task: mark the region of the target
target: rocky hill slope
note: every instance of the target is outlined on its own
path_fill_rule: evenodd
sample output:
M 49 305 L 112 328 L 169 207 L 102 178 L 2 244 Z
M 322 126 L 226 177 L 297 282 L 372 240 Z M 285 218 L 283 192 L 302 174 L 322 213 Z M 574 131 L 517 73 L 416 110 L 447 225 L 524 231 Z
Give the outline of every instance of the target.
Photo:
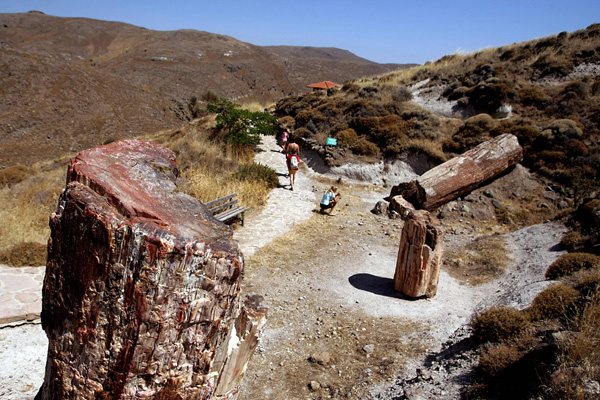
M 239 99 L 270 102 L 286 95 L 307 91 L 306 84 L 327 79 L 343 82 L 350 79 L 377 74 L 403 67 L 402 65 L 378 64 L 337 49 L 287 48 L 293 52 L 282 52 L 282 48 L 260 47 L 227 36 L 192 30 L 155 31 L 123 23 L 80 18 L 60 18 L 33 11 L 28 13 L 0 14 L 0 103 L 3 111 L 0 115 L 0 130 L 4 133 L 0 142 L 0 165 L 27 163 L 100 144 L 107 140 L 134 136 L 176 126 L 189 118 L 187 105 L 190 99 L 209 91 L 235 101 Z

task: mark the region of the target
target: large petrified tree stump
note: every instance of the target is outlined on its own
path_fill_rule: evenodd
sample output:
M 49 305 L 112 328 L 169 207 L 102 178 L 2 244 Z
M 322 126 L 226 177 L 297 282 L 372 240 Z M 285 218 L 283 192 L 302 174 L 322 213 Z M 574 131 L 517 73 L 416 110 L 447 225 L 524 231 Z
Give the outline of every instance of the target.
M 156 143 L 131 140 L 102 146 L 82 152 L 69 163 L 67 185 L 50 220 L 51 232 L 48 247 L 48 259 L 43 291 L 42 325 L 49 339 L 45 379 L 37 399 L 235 399 L 245 366 L 257 343 L 267 312 L 258 299 L 251 299 L 242 310 L 240 288 L 244 263 L 242 255 L 229 227 L 216 220 L 199 201 L 176 191 L 175 179 L 178 173 L 173 153 Z
M 482 184 L 498 176 L 521 161 L 523 157 L 523 153 L 516 136 L 509 134 L 503 134 L 480 145 L 452 159 L 429 170 L 417 179 L 410 182 L 402 183 L 392 188 L 390 198 L 401 195 L 418 209 L 430 211 L 473 190 Z
M 432 297 L 436 295 L 441 264 L 443 235 L 437 220 L 426 211 L 418 210 L 410 212 L 403 227 L 394 277 L 394 289 L 412 297 Z

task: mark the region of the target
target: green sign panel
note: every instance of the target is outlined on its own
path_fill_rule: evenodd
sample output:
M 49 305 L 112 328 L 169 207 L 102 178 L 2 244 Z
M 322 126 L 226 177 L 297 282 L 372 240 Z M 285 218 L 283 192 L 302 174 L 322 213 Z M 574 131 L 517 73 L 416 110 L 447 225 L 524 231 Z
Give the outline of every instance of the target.
M 327 138 L 327 140 L 326 144 L 332 146 L 337 146 L 337 139 L 335 138 Z

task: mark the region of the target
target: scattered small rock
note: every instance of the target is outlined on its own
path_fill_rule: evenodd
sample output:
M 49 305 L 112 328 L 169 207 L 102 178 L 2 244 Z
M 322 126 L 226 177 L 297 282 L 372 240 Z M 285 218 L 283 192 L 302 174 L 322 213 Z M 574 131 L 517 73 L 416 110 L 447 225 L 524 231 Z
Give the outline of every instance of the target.
M 318 353 L 315 353 L 310 356 L 308 360 L 313 363 L 315 363 L 321 365 L 325 365 L 329 364 L 331 360 L 331 356 L 329 352 L 326 351 Z
M 375 345 L 373 344 L 368 344 L 363 347 L 363 351 L 368 354 L 373 354 L 375 349 Z

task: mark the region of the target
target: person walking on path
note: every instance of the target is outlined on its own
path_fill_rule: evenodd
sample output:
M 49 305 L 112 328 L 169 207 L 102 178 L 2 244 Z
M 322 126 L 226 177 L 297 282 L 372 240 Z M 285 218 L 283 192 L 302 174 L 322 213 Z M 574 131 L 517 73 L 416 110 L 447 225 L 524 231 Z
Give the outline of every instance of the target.
M 328 209 L 331 216 L 334 209 L 342 195 L 338 192 L 338 188 L 335 186 L 331 186 L 324 194 L 321 201 L 320 206 L 320 210 L 322 214 Z
M 291 190 L 294 190 L 295 177 L 299 167 L 299 147 L 297 143 L 289 143 L 287 147 L 286 162 L 289 174 Z
M 281 139 L 281 141 L 282 153 L 286 154 L 287 152 L 287 145 L 289 137 L 289 134 L 287 129 L 286 128 L 283 132 Z

